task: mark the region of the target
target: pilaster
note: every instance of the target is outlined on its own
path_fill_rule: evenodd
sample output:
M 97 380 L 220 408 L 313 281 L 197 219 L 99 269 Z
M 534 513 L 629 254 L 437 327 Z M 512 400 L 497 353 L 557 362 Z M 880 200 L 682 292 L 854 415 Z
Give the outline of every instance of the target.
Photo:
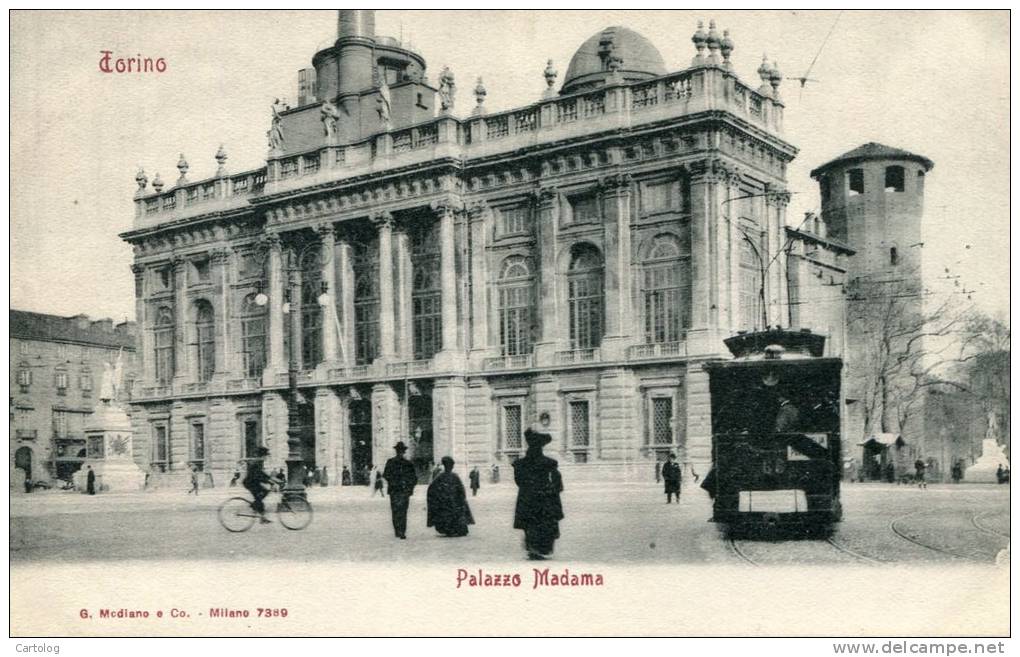
M 134 282 L 136 313 L 136 322 L 138 329 L 139 341 L 137 355 L 140 371 L 140 377 L 143 382 L 149 383 L 155 380 L 154 369 L 153 333 L 147 311 L 147 305 L 145 301 L 145 276 L 146 268 L 142 265 L 132 263 L 131 268 L 134 278 Z
M 472 206 L 468 212 L 470 243 L 470 279 L 471 285 L 470 314 L 471 320 L 470 347 L 472 365 L 480 366 L 485 357 L 491 355 L 490 342 L 488 304 L 489 283 L 493 280 L 489 275 L 486 250 L 491 232 L 492 213 L 490 208 L 484 203 L 479 203 Z
M 767 271 L 768 285 L 766 298 L 768 303 L 770 324 L 776 325 L 789 326 L 790 322 L 788 290 L 786 283 L 786 258 L 778 256 L 780 250 L 784 248 L 785 238 L 784 230 L 786 219 L 786 210 L 792 195 L 782 186 L 767 184 L 766 206 L 768 245 L 769 256 L 766 263 L 771 265 Z
M 187 260 L 179 255 L 174 255 L 171 261 L 174 279 L 175 335 L 175 381 L 184 381 L 189 380 L 190 365 L 190 356 L 188 347 L 187 332 L 188 322 L 187 318 L 188 306 L 186 291 Z
M 397 393 L 389 383 L 378 383 L 372 387 L 372 462 L 380 467 L 394 454 L 393 446 L 404 437 L 400 436 L 401 417 L 402 410 Z
M 340 396 L 334 389 L 327 387 L 317 387 L 315 393 L 315 415 L 316 461 L 318 467 L 325 467 L 329 482 L 339 484 L 342 467 L 348 462 L 345 458 L 345 445 L 349 440 L 349 428 L 346 422 L 346 415 L 343 401 Z
M 412 309 L 411 297 L 412 293 L 412 267 L 410 251 L 410 238 L 406 230 L 398 226 L 393 233 L 394 251 L 393 255 L 394 269 L 395 305 L 397 342 L 396 351 L 398 359 L 408 361 L 414 359 Z
M 464 424 L 464 411 L 466 384 L 462 378 L 436 379 L 432 392 L 433 408 L 433 439 L 434 459 L 438 462 L 443 456 L 451 456 L 458 465 L 458 470 L 462 470 L 467 463 L 468 453 Z
M 551 363 L 559 338 L 559 316 L 558 309 L 556 248 L 558 232 L 559 194 L 554 187 L 542 186 L 536 193 L 537 215 L 537 231 L 539 262 L 538 300 L 540 328 L 540 339 L 535 345 L 535 358 L 538 363 Z
M 353 366 L 355 362 L 355 335 L 354 284 L 353 258 L 351 245 L 345 237 L 341 237 L 336 245 L 339 292 L 335 294 L 340 316 L 341 335 L 338 340 L 338 353 L 345 366 Z
M 622 358 L 625 352 L 625 343 L 633 337 L 632 323 L 634 314 L 631 310 L 631 197 L 632 180 L 628 174 L 617 173 L 606 177 L 601 182 L 604 203 L 605 287 L 605 331 L 602 346 L 603 357 L 610 361 Z
M 228 373 L 240 371 L 240 364 L 236 362 L 237 358 L 237 350 L 232 348 L 231 337 L 231 328 L 234 323 L 230 300 L 230 273 L 231 251 L 226 248 L 220 248 L 212 251 L 211 256 L 212 269 L 211 273 L 215 286 L 215 294 L 218 298 L 218 308 L 215 315 L 216 327 L 215 374 L 220 378 L 226 377 Z
M 535 377 L 532 386 L 534 402 L 534 414 L 525 418 L 524 427 L 527 428 L 542 418 L 543 414 L 548 414 L 550 424 L 542 430 L 552 436 L 552 440 L 544 449 L 544 453 L 553 458 L 562 459 L 561 452 L 563 445 L 565 427 L 563 413 L 563 405 L 558 387 L 557 379 L 551 374 L 541 374 Z
M 597 419 L 598 433 L 598 440 L 596 456 L 599 460 L 621 462 L 637 458 L 641 444 L 641 435 L 635 412 L 635 401 L 641 397 L 637 394 L 635 377 L 630 369 L 622 368 L 607 368 L 599 374 L 598 413 Z
M 477 466 L 484 470 L 487 466 L 495 462 L 496 438 L 497 432 L 496 419 L 493 413 L 492 390 L 488 380 L 482 377 L 468 379 L 465 394 L 463 418 L 466 448 L 465 465 L 468 470 L 472 467 Z
M 709 376 L 700 363 L 689 363 L 685 372 L 683 391 L 685 396 L 686 424 L 684 443 L 678 456 L 681 462 L 692 463 L 698 473 L 705 476 L 711 464 L 711 404 L 709 384 Z
M 730 171 L 723 162 L 716 158 L 708 158 L 690 163 L 691 181 L 691 199 L 692 327 L 700 343 L 689 347 L 693 353 L 715 352 L 721 349 L 720 334 L 720 277 L 722 270 L 719 256 L 718 243 L 722 220 L 720 215 L 725 183 Z
M 288 418 L 286 401 L 280 392 L 270 391 L 262 394 L 262 421 L 264 440 L 264 445 L 270 452 L 265 464 L 265 470 L 282 468 L 286 469 L 286 458 L 288 453 L 287 436 Z
M 455 256 L 456 252 L 455 243 L 454 215 L 458 208 L 456 203 L 448 198 L 432 204 L 432 208 L 437 215 L 439 220 L 440 262 L 442 345 L 441 354 L 437 354 L 438 360 L 449 362 L 451 358 L 460 353 L 460 347 L 458 343 L 457 304 L 457 286 Z

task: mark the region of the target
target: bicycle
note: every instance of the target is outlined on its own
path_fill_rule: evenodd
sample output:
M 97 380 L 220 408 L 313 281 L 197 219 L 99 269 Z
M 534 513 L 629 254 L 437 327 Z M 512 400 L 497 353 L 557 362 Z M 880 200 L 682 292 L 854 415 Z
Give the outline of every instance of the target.
M 245 497 L 231 497 L 221 504 L 218 510 L 218 518 L 221 525 L 228 531 L 236 533 L 244 532 L 251 528 L 260 515 L 253 507 L 253 501 Z M 305 528 L 311 523 L 313 515 L 311 504 L 303 497 L 281 490 L 282 496 L 276 507 L 276 513 L 280 522 L 287 530 L 301 530 Z M 274 491 L 279 489 L 274 485 Z

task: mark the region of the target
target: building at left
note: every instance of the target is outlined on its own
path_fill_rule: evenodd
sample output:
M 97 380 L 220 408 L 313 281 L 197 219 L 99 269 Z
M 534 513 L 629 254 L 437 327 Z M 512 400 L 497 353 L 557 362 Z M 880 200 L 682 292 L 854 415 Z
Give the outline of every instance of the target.
M 136 324 L 128 321 L 116 324 L 112 319 L 91 320 L 86 314 L 66 317 L 14 310 L 10 310 L 10 426 L 9 459 L 12 486 L 21 487 L 26 478 L 34 482 L 69 481 L 86 460 L 87 453 L 84 429 L 99 402 L 100 384 L 106 367 L 122 370 L 123 390 L 128 391 L 136 369 Z

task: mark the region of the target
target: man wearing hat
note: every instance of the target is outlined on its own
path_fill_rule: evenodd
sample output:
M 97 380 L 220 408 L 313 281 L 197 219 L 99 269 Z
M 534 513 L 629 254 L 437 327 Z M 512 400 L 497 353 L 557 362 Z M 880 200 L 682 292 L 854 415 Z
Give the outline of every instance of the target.
M 671 503 L 671 498 L 675 495 L 678 504 L 681 490 L 681 467 L 676 461 L 676 454 L 671 452 L 668 456 L 668 461 L 662 465 L 662 475 L 665 485 L 665 491 L 667 498 L 667 504 Z
M 261 523 L 267 523 L 272 522 L 265 515 L 265 507 L 263 500 L 271 489 L 274 480 L 263 470 L 264 459 L 270 453 L 266 447 L 257 447 L 255 457 L 248 462 L 246 475 L 241 484 L 251 493 L 254 499 L 251 507 L 259 514 Z
M 417 479 L 414 467 L 404 456 L 408 447 L 400 440 L 394 447 L 396 455 L 387 461 L 382 476 L 386 479 L 390 502 L 393 526 L 396 538 L 406 539 L 407 514 L 409 503 L 409 499 L 413 492 Z
M 555 540 L 560 537 L 558 523 L 564 517 L 560 496 L 563 489 L 562 480 L 556 460 L 543 455 L 542 447 L 551 441 L 551 435 L 529 429 L 524 433 L 528 448 L 525 456 L 514 462 L 514 478 L 519 490 L 515 510 L 514 528 L 525 530 L 525 545 L 529 559 L 544 559 L 552 554 Z

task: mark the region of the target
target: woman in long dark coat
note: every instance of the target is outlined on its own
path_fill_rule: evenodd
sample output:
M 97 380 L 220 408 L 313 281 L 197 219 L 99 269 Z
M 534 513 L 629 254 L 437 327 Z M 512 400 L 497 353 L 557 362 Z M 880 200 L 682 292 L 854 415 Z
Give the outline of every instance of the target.
M 551 441 L 551 435 L 528 430 L 524 433 L 528 448 L 525 456 L 514 462 L 514 478 L 519 490 L 515 510 L 514 528 L 525 530 L 525 545 L 529 559 L 544 559 L 553 553 L 554 541 L 560 537 L 559 523 L 564 517 L 560 496 L 563 489 L 562 479 L 558 469 L 557 461 L 542 454 L 542 447 Z
M 444 471 L 436 477 L 429 486 L 427 492 L 427 526 L 436 528 L 438 533 L 450 537 L 466 536 L 468 532 L 468 525 L 475 523 L 467 502 L 464 486 L 458 476 L 453 472 L 454 460 L 448 456 L 444 456 L 441 460 Z

